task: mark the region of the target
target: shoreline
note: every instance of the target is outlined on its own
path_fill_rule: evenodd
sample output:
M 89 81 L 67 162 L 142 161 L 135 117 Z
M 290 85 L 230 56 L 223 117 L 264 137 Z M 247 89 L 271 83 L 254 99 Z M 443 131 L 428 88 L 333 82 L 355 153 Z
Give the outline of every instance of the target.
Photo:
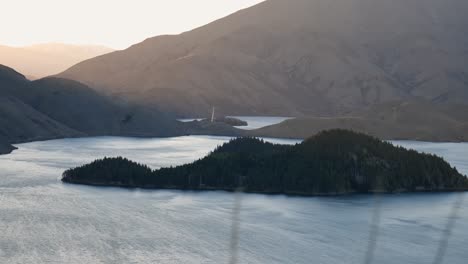
M 411 191 L 407 190 L 400 190 L 392 192 L 388 191 L 378 190 L 367 192 L 360 192 L 356 191 L 344 192 L 318 193 L 287 192 L 269 191 L 246 191 L 244 190 L 240 191 L 236 188 L 210 188 L 186 189 L 174 187 L 162 187 L 164 188 L 153 186 L 136 186 L 121 184 L 109 184 L 86 182 L 75 182 L 62 179 L 60 181 L 64 184 L 102 188 L 115 188 L 131 190 L 161 191 L 163 190 L 187 192 L 218 192 L 216 191 L 234 193 L 238 192 L 245 194 L 253 194 L 277 196 L 282 195 L 290 197 L 341 197 L 359 195 L 387 195 L 410 194 L 433 193 L 463 193 L 468 192 L 468 188 L 446 189 L 440 189 L 432 190 L 428 189 Z

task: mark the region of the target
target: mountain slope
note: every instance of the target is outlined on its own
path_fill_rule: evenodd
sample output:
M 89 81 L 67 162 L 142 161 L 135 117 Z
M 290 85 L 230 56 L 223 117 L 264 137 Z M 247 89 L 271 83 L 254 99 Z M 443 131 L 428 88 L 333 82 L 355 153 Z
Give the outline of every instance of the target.
M 14 147 L 6 143 L 0 142 L 0 154 L 7 154 L 13 151 L 14 149 Z
M 186 127 L 180 123 L 155 110 L 122 103 L 102 95 L 90 88 L 74 81 L 56 78 L 46 78 L 31 82 L 22 75 L 10 68 L 0 65 L 0 137 L 11 143 L 54 138 L 85 136 L 116 135 L 123 136 L 173 136 L 185 134 Z
M 468 141 L 468 106 L 464 105 L 436 105 L 422 101 L 417 102 L 395 102 L 376 105 L 365 111 L 359 111 L 345 116 L 335 117 L 310 117 L 287 120 L 279 124 L 266 127 L 250 132 L 252 135 L 272 137 L 305 138 L 325 130 L 332 129 L 347 129 L 361 132 L 372 135 L 385 140 L 397 139 L 429 141 L 448 141 L 453 142 Z
M 75 137 L 83 134 L 62 124 L 40 112 L 21 101 L 13 97 L 0 97 L 0 135 L 4 138 L 13 143 L 64 137 Z
M 0 155 L 3 154 L 7 154 L 11 152 L 15 149 L 13 146 L 6 142 L 8 141 L 4 140 L 6 139 L 0 138 Z
M 77 82 L 64 79 L 54 78 L 47 78 L 31 82 L 34 88 L 40 91 L 39 95 L 25 99 L 32 106 L 48 116 L 74 129 L 84 132 L 89 135 L 110 135 L 143 136 L 161 136 L 180 135 L 178 122 L 158 111 L 128 104 L 103 96 L 90 88 Z
M 79 45 L 73 45 L 54 43 L 49 43 L 47 44 L 41 44 L 23 47 L 12 47 L 0 45 L 0 63 L 16 69 L 23 73 L 31 79 L 36 79 L 56 74 L 84 60 L 108 53 L 113 51 L 112 49 L 101 46 Z
M 217 106 L 221 114 L 242 115 L 260 114 L 301 116 L 308 115 L 335 115 L 390 101 L 401 100 L 423 99 L 436 103 L 468 103 L 468 73 L 465 62 L 468 58 L 468 37 L 465 33 L 468 26 L 468 2 L 464 0 L 397 0 L 393 1 L 379 0 L 269 0 L 254 7 L 244 10 L 200 28 L 175 36 L 161 36 L 148 39 L 123 51 L 119 51 L 82 62 L 64 72 L 59 76 L 80 81 L 107 93 L 158 106 L 162 110 L 185 116 L 207 115 L 212 106 Z
M 0 137 L 9 142 L 19 142 L 33 140 L 45 139 L 61 137 L 72 137 L 82 134 L 62 124 L 42 113 L 27 103 L 25 99 L 34 98 L 39 93 L 34 93 L 30 82 L 22 75 L 10 68 L 0 65 Z

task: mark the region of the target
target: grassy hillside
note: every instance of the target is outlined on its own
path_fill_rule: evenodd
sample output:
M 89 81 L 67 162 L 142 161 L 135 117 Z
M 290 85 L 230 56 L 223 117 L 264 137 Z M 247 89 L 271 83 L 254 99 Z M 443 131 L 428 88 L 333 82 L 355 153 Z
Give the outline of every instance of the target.
M 464 0 L 334 0 L 267 0 L 259 5 L 246 9 L 197 29 L 175 36 L 160 36 L 148 39 L 127 49 L 95 58 L 71 67 L 59 76 L 80 81 L 106 93 L 159 107 L 164 111 L 190 117 L 208 115 L 212 106 L 216 106 L 220 114 L 236 115 L 317 116 L 338 116 L 348 112 L 391 101 L 421 99 L 437 104 L 468 103 L 468 72 L 466 68 L 468 39 L 465 33 L 468 26 L 468 2 Z
M 426 141 L 449 141 L 453 142 L 468 141 L 468 122 L 467 117 L 468 109 L 468 105 L 436 105 L 422 101 L 416 102 L 394 102 L 374 106 L 367 110 L 363 111 L 358 111 L 339 117 L 314 117 L 300 118 L 287 120 L 282 123 L 251 131 L 249 135 L 273 137 L 296 138 L 306 138 L 328 129 L 349 129 L 372 135 L 379 138 L 388 140 L 393 139 L 417 140 Z

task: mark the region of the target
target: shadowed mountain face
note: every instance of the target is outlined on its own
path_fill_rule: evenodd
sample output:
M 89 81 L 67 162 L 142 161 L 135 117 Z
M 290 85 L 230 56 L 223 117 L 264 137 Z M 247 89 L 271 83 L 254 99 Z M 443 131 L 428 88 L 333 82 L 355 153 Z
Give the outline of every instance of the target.
M 0 154 L 5 154 L 9 153 L 14 150 L 14 147 L 7 143 L 8 142 L 4 139 L 0 138 Z
M 54 43 L 50 43 L 48 44 L 41 44 L 24 47 L 12 47 L 0 45 L 0 63 L 16 69 L 26 75 L 28 79 L 37 79 L 59 73 L 79 62 L 91 58 L 114 51 L 112 49 L 101 46 L 77 45 L 73 45 Z
M 159 136 L 180 135 L 184 134 L 183 129 L 180 123 L 154 110 L 121 103 L 101 95 L 88 87 L 74 81 L 56 78 L 47 78 L 31 82 L 23 76 L 10 68 L 0 65 L 0 138 L 5 142 L 21 142 L 35 140 L 55 138 L 83 136 L 115 135 L 130 136 Z
M 221 114 L 254 115 L 260 114 L 301 116 L 306 115 L 335 115 L 390 101 L 421 99 L 436 103 L 468 103 L 468 71 L 465 64 L 468 59 L 468 15 L 468 2 L 464 0 L 333 0 L 269 0 L 198 29 L 175 36 L 162 36 L 149 39 L 126 50 L 116 52 L 85 61 L 64 72 L 59 76 L 80 81 L 107 93 L 158 106 L 163 110 L 185 116 L 205 116 L 212 106 L 218 106 Z
M 34 98 L 38 93 L 32 87 L 32 83 L 28 81 L 25 77 L 12 69 L 0 65 L 0 137 L 10 142 L 17 142 L 29 140 L 52 138 L 59 137 L 76 136 L 80 133 L 54 120 L 38 110 L 31 106 L 28 102 Z

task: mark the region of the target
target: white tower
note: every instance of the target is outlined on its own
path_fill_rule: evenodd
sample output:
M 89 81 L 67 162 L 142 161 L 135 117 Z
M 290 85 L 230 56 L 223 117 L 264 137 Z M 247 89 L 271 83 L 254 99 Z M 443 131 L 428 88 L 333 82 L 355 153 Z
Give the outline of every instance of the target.
M 211 122 L 212 124 L 215 120 L 215 107 L 212 108 L 212 113 Z

